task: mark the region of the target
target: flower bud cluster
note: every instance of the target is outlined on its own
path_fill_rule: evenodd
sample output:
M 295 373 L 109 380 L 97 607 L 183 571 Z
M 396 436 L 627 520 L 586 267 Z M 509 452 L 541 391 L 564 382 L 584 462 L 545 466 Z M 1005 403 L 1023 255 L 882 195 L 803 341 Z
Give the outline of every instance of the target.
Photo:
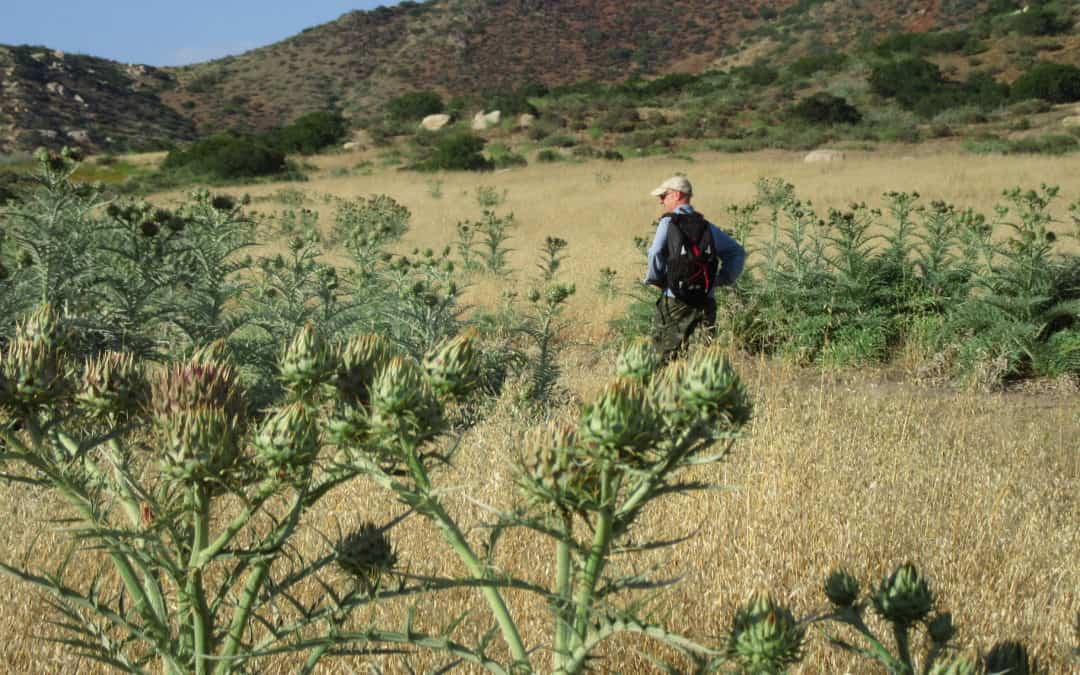
M 616 376 L 627 377 L 647 382 L 657 370 L 660 364 L 659 359 L 654 348 L 647 338 L 639 338 L 633 342 L 618 355 L 616 363 Z
M 525 449 L 517 479 L 518 483 L 527 496 L 536 503 L 553 502 L 572 509 L 599 500 L 598 490 L 599 484 L 598 467 L 593 457 L 581 449 L 574 428 L 564 424 L 552 423 L 533 430 L 525 437 Z
M 420 367 L 413 360 L 394 356 L 374 380 L 371 391 L 370 425 L 372 433 L 383 440 L 399 439 L 409 443 L 420 443 L 433 437 L 441 430 L 442 420 L 441 410 L 430 387 L 425 380 Z
M 883 580 L 880 586 L 871 598 L 874 606 L 879 615 L 900 627 L 907 628 L 923 620 L 932 611 L 934 602 L 928 583 L 911 563 L 907 563 L 902 565 L 888 577 Z
M 852 607 L 858 599 L 859 593 L 859 582 L 855 577 L 842 570 L 832 572 L 826 581 L 824 590 L 827 597 L 832 604 L 839 608 Z
M 587 447 L 600 450 L 609 455 L 613 453 L 622 459 L 637 458 L 650 450 L 659 437 L 660 427 L 652 402 L 645 387 L 639 381 L 623 377 L 617 378 L 607 385 L 593 402 L 587 405 L 583 411 L 579 432 L 580 441 Z
M 469 331 L 444 341 L 424 358 L 423 367 L 427 382 L 437 396 L 455 398 L 462 397 L 474 387 L 478 380 L 479 360 L 475 332 Z
M 254 436 L 252 443 L 259 461 L 278 473 L 302 472 L 315 458 L 320 448 L 319 432 L 315 415 L 304 403 L 292 402 L 273 412 L 267 416 Z
M 137 415 L 146 405 L 150 398 L 150 385 L 141 366 L 130 353 L 107 352 L 87 362 L 76 397 L 77 404 L 91 419 L 100 420 L 110 419 L 120 423 Z
M 48 305 L 43 305 L 30 315 L 26 321 L 17 327 L 15 337 L 9 342 L 0 359 L 0 405 L 20 414 L 33 414 L 66 398 L 69 392 L 69 366 L 63 350 L 68 340 L 68 335 L 61 321 Z
M 233 368 L 220 360 L 220 346 L 213 346 L 185 363 L 172 366 L 152 386 L 152 409 L 154 422 L 165 445 L 164 470 L 182 480 L 199 481 L 216 478 L 231 468 L 237 458 L 246 410 L 237 375 Z
M 312 324 L 308 323 L 299 331 L 283 354 L 280 363 L 280 377 L 294 400 L 309 400 L 330 378 L 333 368 L 329 352 Z
M 754 597 L 745 605 L 737 610 L 729 636 L 727 651 L 729 656 L 738 661 L 747 672 L 782 672 L 785 666 L 798 661 L 806 630 L 800 626 L 790 610 L 776 603 L 771 597 L 759 595 Z

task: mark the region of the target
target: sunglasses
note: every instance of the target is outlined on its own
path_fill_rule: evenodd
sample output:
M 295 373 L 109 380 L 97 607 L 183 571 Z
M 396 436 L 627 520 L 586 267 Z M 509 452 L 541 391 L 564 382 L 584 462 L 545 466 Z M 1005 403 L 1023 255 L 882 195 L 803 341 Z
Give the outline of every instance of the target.
M 670 192 L 671 191 L 667 191 L 660 195 L 658 197 L 661 202 L 663 202 L 666 198 Z

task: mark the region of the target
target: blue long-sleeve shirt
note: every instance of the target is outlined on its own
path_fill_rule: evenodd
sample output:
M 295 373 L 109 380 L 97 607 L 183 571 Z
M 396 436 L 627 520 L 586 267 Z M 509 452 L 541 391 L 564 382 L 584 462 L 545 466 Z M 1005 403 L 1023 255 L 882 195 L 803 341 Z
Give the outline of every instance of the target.
M 734 283 L 743 270 L 746 257 L 745 249 L 736 241 L 709 221 L 708 226 L 712 235 L 716 252 L 720 263 L 717 273 L 709 290 L 710 296 L 717 286 L 730 285 Z M 648 266 L 645 283 L 664 287 L 667 295 L 673 297 L 672 291 L 666 287 L 667 255 L 667 239 L 671 218 L 663 217 L 658 224 L 653 241 L 648 251 Z M 682 204 L 675 209 L 675 213 L 693 213 L 691 205 Z

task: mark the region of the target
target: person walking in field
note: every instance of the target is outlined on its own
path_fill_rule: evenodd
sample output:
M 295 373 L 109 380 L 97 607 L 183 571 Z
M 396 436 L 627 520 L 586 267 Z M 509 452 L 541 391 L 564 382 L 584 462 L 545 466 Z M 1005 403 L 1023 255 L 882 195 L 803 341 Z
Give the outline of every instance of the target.
M 657 286 L 662 292 L 657 304 L 653 338 L 654 348 L 664 364 L 676 357 L 699 326 L 710 328 L 715 324 L 716 310 L 715 291 L 716 287 L 734 284 L 744 267 L 746 252 L 741 245 L 693 209 L 690 203 L 693 193 L 690 181 L 684 176 L 676 175 L 666 180 L 650 194 L 660 199 L 663 211 L 652 243 L 648 251 L 648 265 L 645 283 Z

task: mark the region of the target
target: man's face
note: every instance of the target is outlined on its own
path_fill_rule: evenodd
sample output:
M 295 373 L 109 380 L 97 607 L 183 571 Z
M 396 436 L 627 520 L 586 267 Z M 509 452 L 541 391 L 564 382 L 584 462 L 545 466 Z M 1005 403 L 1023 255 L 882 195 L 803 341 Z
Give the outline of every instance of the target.
M 678 202 L 681 193 L 673 190 L 669 190 L 659 196 L 661 207 L 666 210 L 669 208 L 669 204 L 673 204 Z

